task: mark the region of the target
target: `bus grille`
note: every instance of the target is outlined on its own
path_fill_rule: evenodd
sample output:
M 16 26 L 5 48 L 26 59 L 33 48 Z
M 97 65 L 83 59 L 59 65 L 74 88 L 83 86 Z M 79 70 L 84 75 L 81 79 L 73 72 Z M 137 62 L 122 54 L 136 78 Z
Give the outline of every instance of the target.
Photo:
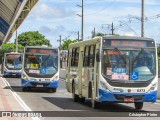
M 43 83 L 31 82 L 31 85 L 35 86 L 39 85 L 43 85 L 43 87 L 46 87 L 50 84 L 48 83 Z

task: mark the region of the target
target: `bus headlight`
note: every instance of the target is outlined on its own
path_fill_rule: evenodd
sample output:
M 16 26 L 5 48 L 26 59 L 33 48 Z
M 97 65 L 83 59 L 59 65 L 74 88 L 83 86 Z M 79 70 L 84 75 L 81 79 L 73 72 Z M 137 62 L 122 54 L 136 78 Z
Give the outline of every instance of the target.
M 100 84 L 102 88 L 109 91 L 107 86 L 105 82 L 101 81 L 100 80 Z
M 153 92 L 155 89 L 156 88 L 156 84 L 153 84 L 149 90 L 148 93 Z
M 4 71 L 8 71 L 7 68 L 4 68 Z
M 56 75 L 53 79 L 52 81 L 58 80 L 58 75 Z

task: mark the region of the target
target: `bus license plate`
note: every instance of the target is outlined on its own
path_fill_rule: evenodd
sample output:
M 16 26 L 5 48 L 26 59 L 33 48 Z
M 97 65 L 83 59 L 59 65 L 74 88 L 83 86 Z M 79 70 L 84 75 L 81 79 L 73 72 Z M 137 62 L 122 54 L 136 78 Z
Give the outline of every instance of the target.
M 43 85 L 37 85 L 37 87 L 43 87 Z
M 124 102 L 134 102 L 134 98 L 124 98 Z

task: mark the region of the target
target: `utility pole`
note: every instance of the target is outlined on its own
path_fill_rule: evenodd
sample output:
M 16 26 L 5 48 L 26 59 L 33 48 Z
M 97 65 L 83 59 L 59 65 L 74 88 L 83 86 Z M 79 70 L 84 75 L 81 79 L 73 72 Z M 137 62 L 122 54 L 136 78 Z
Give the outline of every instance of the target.
M 95 26 L 93 32 L 93 37 L 95 37 L 96 33 L 95 28 Z
M 81 41 L 83 41 L 84 35 L 84 0 L 82 0 L 82 5 L 77 5 L 77 6 L 82 8 L 82 9 L 81 13 L 82 11 L 81 15 L 77 14 L 75 14 L 81 17 Z
M 113 23 L 113 21 L 111 26 L 112 28 L 111 27 L 112 35 L 114 35 L 114 29 L 115 31 Z
M 16 53 L 18 53 L 18 38 L 17 29 L 16 31 L 16 43 L 15 41 L 16 45 Z
M 142 6 L 141 11 L 142 9 L 141 16 L 141 37 L 144 37 L 144 0 L 142 0 Z
M 78 43 L 79 41 L 79 30 L 77 34 L 78 34 Z
M 59 36 L 60 38 L 61 39 L 57 40 L 60 44 L 59 43 L 59 48 L 61 51 L 61 41 L 62 43 L 61 35 Z
M 82 36 L 82 42 L 84 37 L 83 31 L 84 32 L 83 28 L 84 30 L 84 1 L 82 0 L 82 33 L 80 34 L 82 34 L 81 38 Z

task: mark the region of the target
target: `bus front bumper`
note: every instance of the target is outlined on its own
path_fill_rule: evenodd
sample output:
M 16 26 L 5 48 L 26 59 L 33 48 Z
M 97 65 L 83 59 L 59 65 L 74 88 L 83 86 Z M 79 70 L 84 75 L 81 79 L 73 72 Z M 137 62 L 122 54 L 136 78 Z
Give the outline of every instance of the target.
M 101 102 L 120 102 L 125 103 L 125 98 L 132 98 L 135 100 L 132 102 L 156 102 L 157 95 L 157 91 L 154 91 L 150 93 L 121 93 L 109 92 L 105 90 L 99 89 L 99 97 L 98 101 Z
M 33 81 L 29 80 L 21 79 L 21 83 L 22 87 L 41 87 L 54 88 L 58 88 L 58 80 L 47 82 Z
M 4 76 L 14 76 L 12 75 L 17 76 L 21 76 L 21 72 L 8 72 L 4 71 Z

